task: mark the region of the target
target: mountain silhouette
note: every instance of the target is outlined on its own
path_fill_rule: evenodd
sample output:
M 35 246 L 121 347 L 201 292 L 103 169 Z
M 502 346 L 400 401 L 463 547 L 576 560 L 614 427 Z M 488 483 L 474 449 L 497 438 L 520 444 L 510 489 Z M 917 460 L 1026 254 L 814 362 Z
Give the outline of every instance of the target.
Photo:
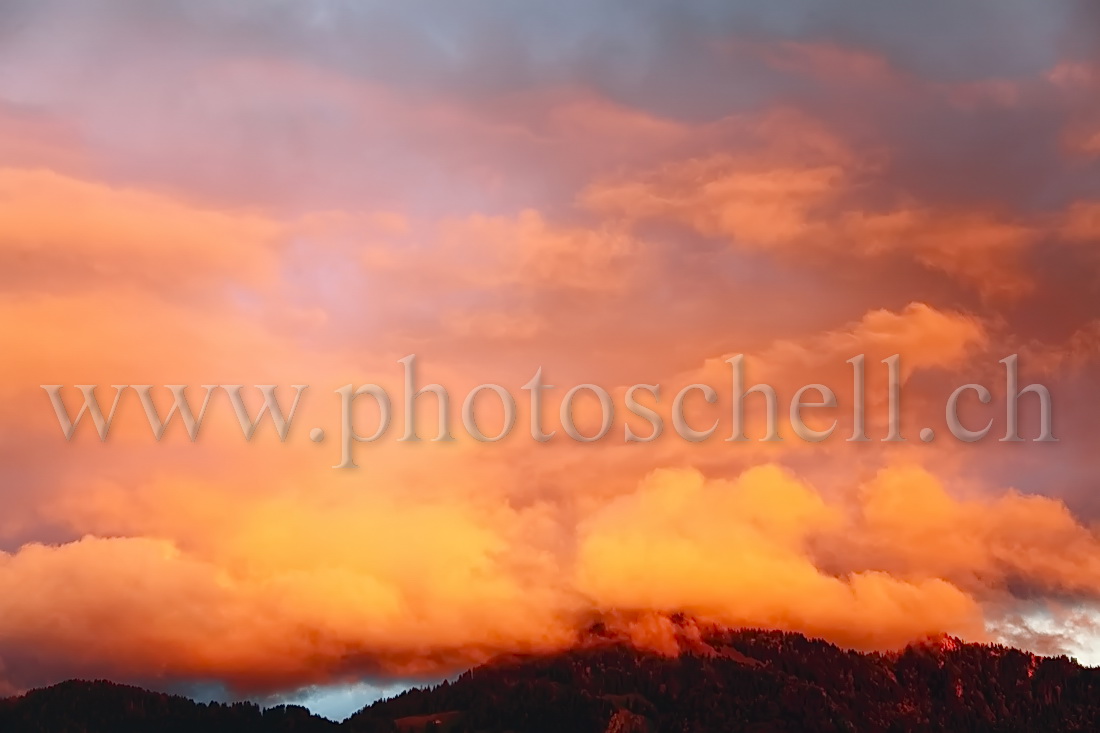
M 694 638 L 679 655 L 670 656 L 638 649 L 598 633 L 582 647 L 553 655 L 508 657 L 467 671 L 456 679 L 428 688 L 417 688 L 367 706 L 339 725 L 294 705 L 263 709 L 251 703 L 209 704 L 107 682 L 71 681 L 0 702 L 0 732 L 70 733 L 348 731 L 366 733 L 506 733 L 736 733 L 914 733 L 930 731 L 957 733 L 1053 733 L 1063 731 L 1100 731 L 1100 669 L 1087 668 L 1066 657 L 1042 657 L 999 645 L 965 644 L 950 637 L 911 646 L 898 653 L 859 653 L 794 633 L 744 630 L 714 631 Z

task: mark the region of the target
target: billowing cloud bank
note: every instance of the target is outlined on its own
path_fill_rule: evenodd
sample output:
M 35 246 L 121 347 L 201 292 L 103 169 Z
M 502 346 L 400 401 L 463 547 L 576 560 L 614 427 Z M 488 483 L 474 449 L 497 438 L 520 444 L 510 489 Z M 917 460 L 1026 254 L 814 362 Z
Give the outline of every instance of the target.
M 438 675 L 503 652 L 562 649 L 599 619 L 661 649 L 659 616 L 683 612 L 708 622 L 799 630 L 863 649 L 891 649 L 936 632 L 1022 643 L 1041 651 L 1082 649 L 1100 593 L 1095 405 L 1099 404 L 1100 20 L 1092 3 L 962 8 L 947 1 L 902 8 L 848 1 L 823 14 L 800 2 L 526 6 L 453 4 L 0 2 L 0 115 L 0 626 L 0 693 L 80 675 L 163 684 L 216 681 L 254 693 L 375 676 Z M 660 415 L 681 386 L 728 383 L 732 354 L 788 401 L 802 384 L 825 383 L 838 393 L 837 436 L 824 442 L 725 442 L 727 425 L 709 441 L 626 444 L 621 410 L 607 439 L 593 444 L 513 437 L 496 444 L 454 441 L 356 445 L 358 471 L 335 471 L 339 385 L 401 382 L 400 357 L 417 353 L 420 383 L 442 382 L 458 397 L 485 381 L 518 389 L 542 366 L 552 415 L 568 386 L 596 382 L 621 400 L 632 383 L 662 384 Z M 285 444 L 266 425 L 246 444 L 226 400 L 216 398 L 197 442 L 174 423 L 156 444 L 131 392 L 106 443 L 85 424 L 65 443 L 41 384 L 163 384 L 311 385 Z M 1021 385 L 1040 380 L 1053 394 L 1056 443 L 1004 443 L 1004 356 L 1020 354 Z M 984 442 L 951 441 L 944 426 L 944 402 L 957 385 L 988 385 L 993 404 L 965 403 L 965 424 L 995 426 Z M 905 443 L 885 443 L 885 358 L 900 353 Z M 867 355 L 869 442 L 852 442 L 851 356 Z M 731 406 L 691 402 L 688 421 L 703 427 Z M 1035 403 L 1023 397 L 1023 435 L 1037 435 Z M 325 426 L 332 440 L 310 442 L 312 426 Z M 424 397 L 421 433 L 436 423 Z

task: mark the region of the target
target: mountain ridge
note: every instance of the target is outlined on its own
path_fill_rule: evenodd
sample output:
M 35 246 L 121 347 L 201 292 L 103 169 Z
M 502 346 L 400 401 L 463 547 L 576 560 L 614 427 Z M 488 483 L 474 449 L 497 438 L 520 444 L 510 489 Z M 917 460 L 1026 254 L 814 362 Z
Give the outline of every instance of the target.
M 0 701 L 0 731 L 16 733 L 118 733 L 220 731 L 397 733 L 552 732 L 631 733 L 737 731 L 752 733 L 837 732 L 852 733 L 921 733 L 928 731 L 1017 733 L 1100 730 L 1100 669 L 1084 667 L 1067 657 L 1043 657 L 1006 646 L 968 643 L 945 635 L 888 654 L 851 651 L 795 633 L 746 629 L 706 631 L 693 639 L 691 647 L 674 656 L 631 646 L 612 635 L 602 639 L 598 630 L 587 643 L 568 651 L 544 655 L 513 655 L 474 668 L 436 686 L 416 688 L 366 706 L 338 725 L 295 705 L 262 709 L 253 703 L 196 703 L 186 698 L 103 681 L 70 681 Z

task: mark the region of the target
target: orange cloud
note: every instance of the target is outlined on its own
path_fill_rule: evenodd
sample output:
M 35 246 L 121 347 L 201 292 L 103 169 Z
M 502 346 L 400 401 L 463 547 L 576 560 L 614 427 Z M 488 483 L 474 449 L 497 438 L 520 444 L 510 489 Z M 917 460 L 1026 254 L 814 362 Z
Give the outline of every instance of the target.
M 1069 240 L 1089 243 L 1093 243 L 1100 239 L 1100 202 L 1077 202 L 1071 206 L 1065 216 L 1062 226 L 1062 234 Z
M 687 612 L 704 621 L 799 630 L 862 648 L 892 649 L 931 633 L 951 631 L 982 639 L 990 611 L 983 604 L 1006 593 L 1009 584 L 1027 583 L 1051 592 L 1100 596 L 1099 540 L 1054 500 L 1013 494 L 990 498 L 955 499 L 930 473 L 907 466 L 888 467 L 858 490 L 831 497 L 786 470 L 764 464 L 731 479 L 708 478 L 696 470 L 666 469 L 654 472 L 634 488 L 586 509 L 573 529 L 556 521 L 549 505 L 507 510 L 462 491 L 432 500 L 342 489 L 248 498 L 232 509 L 231 494 L 205 493 L 218 519 L 200 528 L 192 511 L 158 501 L 148 504 L 150 536 L 85 538 L 53 547 L 36 544 L 0 556 L 0 641 L 9 660 L 44 653 L 54 674 L 82 674 L 94 668 L 122 676 L 156 673 L 172 679 L 214 674 L 244 688 L 267 689 L 333 680 L 370 672 L 433 674 L 505 651 L 554 649 L 573 644 L 592 618 Z M 633 634 L 641 644 L 661 635 L 638 627 Z M 184 507 L 205 494 L 177 494 Z M 29 666 L 21 682 L 37 679 Z
M 924 470 L 911 467 L 886 468 L 863 489 L 861 515 L 862 531 L 854 534 L 867 560 L 888 572 L 907 578 L 913 575 L 942 577 L 967 588 L 1000 587 L 1010 580 L 1049 590 L 1093 596 L 1100 592 L 1100 537 L 1079 523 L 1060 501 L 1010 492 L 996 497 L 961 500 L 951 497 L 938 479 Z
M 281 226 L 258 214 L 213 211 L 184 203 L 167 196 L 135 189 L 117 188 L 67 177 L 45 170 L 0 169 L 0 254 L 5 266 L 4 278 L 14 287 L 26 288 L 37 284 L 53 290 L 92 287 L 106 280 L 151 288 L 195 288 L 210 277 L 231 278 L 250 284 L 272 274 L 274 248 Z
M 769 251 L 788 257 L 808 258 L 826 256 L 835 261 L 853 255 L 868 258 L 902 253 L 929 267 L 940 270 L 989 296 L 1020 296 L 1033 286 L 1019 262 L 1022 254 L 1039 236 L 1036 228 L 980 211 L 943 211 L 906 200 L 886 210 L 864 209 L 850 199 L 870 171 L 868 162 L 857 162 L 846 156 L 816 164 L 740 158 L 722 155 L 670 164 L 639 179 L 595 184 L 584 193 L 584 202 L 593 209 L 631 221 L 666 220 L 683 224 L 706 236 L 725 239 L 738 248 Z
M 221 680 L 240 688 L 269 690 L 378 674 L 442 674 L 502 652 L 554 650 L 574 643 L 595 618 L 617 625 L 639 644 L 675 650 L 666 615 L 685 610 L 705 621 L 796 629 L 862 648 L 889 649 L 932 632 L 998 638 L 1029 609 L 1065 597 L 1100 604 L 1092 415 L 1099 315 L 1088 244 L 1100 236 L 1092 178 L 1097 68 L 1092 59 L 1065 60 L 1045 76 L 1047 43 L 960 44 L 954 32 L 934 47 L 868 41 L 866 24 L 765 39 L 720 13 L 681 14 L 677 33 L 601 35 L 573 13 L 568 43 L 542 27 L 504 38 L 407 17 L 363 14 L 273 15 L 254 27 L 235 10 L 224 43 L 208 44 L 217 4 L 150 33 L 143 17 L 109 13 L 88 27 L 51 26 L 30 5 L 27 26 L 91 44 L 21 43 L 23 25 L 1 31 L 0 166 L 0 399 L 0 690 L 77 676 Z M 749 380 L 774 384 L 783 402 L 809 382 L 835 388 L 844 423 L 853 355 L 867 356 L 870 432 L 881 429 L 885 357 L 900 353 L 908 444 L 821 442 L 684 444 L 667 427 L 672 390 L 697 381 L 728 387 L 731 354 L 744 353 Z M 358 446 L 359 472 L 333 472 L 335 386 L 377 382 L 400 394 L 398 359 L 416 351 L 422 379 L 449 387 L 452 419 L 471 386 L 492 381 L 508 386 L 521 404 L 515 438 L 488 446 L 457 433 L 454 443 L 399 443 L 401 410 L 384 441 Z M 85 425 L 65 443 L 41 385 L 97 383 L 108 401 L 115 383 L 177 384 L 242 383 L 311 384 L 290 439 L 280 444 L 266 427 L 248 444 L 222 394 L 194 445 L 173 425 L 157 445 L 131 392 L 107 442 Z M 1071 427 L 1057 446 L 917 444 L 910 424 L 939 425 L 948 388 L 997 373 L 1007 349 L 1044 377 Z M 524 384 L 541 365 L 557 390 L 544 399 L 551 416 L 572 384 L 603 384 L 620 408 L 609 440 L 591 445 L 527 441 Z M 632 382 L 661 383 L 667 434 L 650 446 L 623 443 L 623 392 Z M 386 36 L 366 60 L 334 52 L 367 31 Z M 692 395 L 688 421 L 702 427 L 730 410 Z M 603 417 L 590 401 L 575 410 L 584 433 Z M 430 396 L 420 403 L 421 426 L 435 427 Z

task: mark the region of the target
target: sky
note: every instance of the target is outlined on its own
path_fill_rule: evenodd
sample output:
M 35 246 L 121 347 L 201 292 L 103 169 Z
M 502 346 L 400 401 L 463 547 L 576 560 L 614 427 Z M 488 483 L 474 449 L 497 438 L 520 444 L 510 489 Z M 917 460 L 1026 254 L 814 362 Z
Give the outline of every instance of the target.
M 866 0 L 383 3 L 340 0 L 0 0 L 0 573 L 0 694 L 82 677 L 261 700 L 300 700 L 338 718 L 385 691 L 448 676 L 502 654 L 558 651 L 575 645 L 597 621 L 642 647 L 676 653 L 672 613 L 705 623 L 796 630 L 860 650 L 891 650 L 943 633 L 1100 663 L 1100 457 L 1100 7 L 1092 2 L 879 3 Z M 729 357 L 743 354 L 748 379 L 774 385 L 783 407 L 803 384 L 827 384 L 836 394 L 837 433 L 825 441 L 761 441 L 765 412 L 748 398 L 748 441 L 680 439 L 670 426 L 652 443 L 623 440 L 648 425 L 622 408 L 631 384 L 662 385 L 655 409 L 667 419 L 673 395 L 691 383 L 716 386 L 714 406 L 696 392 L 685 400 L 688 423 L 703 427 L 731 411 Z M 205 384 L 277 385 L 288 406 L 296 385 L 308 385 L 285 442 L 266 423 L 246 442 L 226 394 L 215 393 L 196 441 L 175 417 L 157 442 L 134 391 L 123 393 L 107 441 L 85 420 L 66 441 L 43 385 L 59 385 L 74 416 L 81 384 L 96 384 L 106 410 L 116 385 L 148 385 L 165 413 L 171 384 L 186 385 L 197 412 Z M 524 386 L 542 369 L 549 429 L 570 386 L 599 384 L 619 407 L 604 440 L 531 439 Z M 340 469 L 340 386 L 381 384 L 394 396 L 395 422 L 381 440 L 353 444 L 358 469 Z M 502 385 L 520 402 L 516 431 L 498 443 L 473 440 L 458 418 L 463 397 L 485 383 Z M 434 441 L 435 397 L 416 401 L 421 442 L 401 441 L 403 363 L 415 353 L 418 384 L 441 383 L 450 392 L 453 441 Z M 1016 354 L 1020 382 L 1049 388 L 1056 442 L 1038 442 L 1038 398 L 1020 397 L 1022 442 L 1005 442 L 1005 357 Z M 944 424 L 947 395 L 971 382 L 989 387 L 990 405 L 962 398 L 964 424 L 994 429 L 980 442 L 953 441 Z M 886 442 L 886 357 L 900 355 L 903 442 Z M 846 441 L 853 428 L 851 357 L 866 355 L 868 442 Z M 581 433 L 599 430 L 599 402 L 581 397 L 574 405 Z M 485 434 L 501 423 L 490 393 L 480 394 Z M 365 436 L 378 412 L 359 400 L 354 419 Z M 259 391 L 245 387 L 245 401 L 255 413 Z

